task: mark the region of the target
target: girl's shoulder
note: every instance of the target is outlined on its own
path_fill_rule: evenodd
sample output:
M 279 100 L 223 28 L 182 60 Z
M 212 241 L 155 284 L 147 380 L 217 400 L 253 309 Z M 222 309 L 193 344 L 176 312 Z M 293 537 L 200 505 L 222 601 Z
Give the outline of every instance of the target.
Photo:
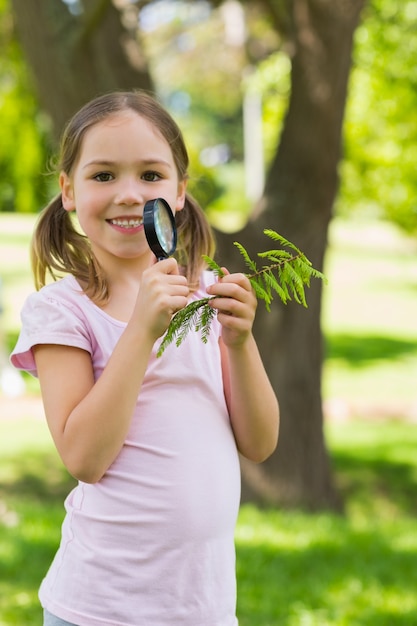
M 22 311 L 23 318 L 29 314 L 37 313 L 41 316 L 46 315 L 56 309 L 65 309 L 80 314 L 84 307 L 87 299 L 83 291 L 74 277 L 69 275 L 44 286 L 38 291 L 31 293 L 25 300 Z
M 67 275 L 43 286 L 41 289 L 32 293 L 28 296 L 27 300 L 39 301 L 40 302 L 44 300 L 54 299 L 65 300 L 71 300 L 74 294 L 82 294 L 83 292 L 75 278 L 71 275 Z
M 24 304 L 21 313 L 21 331 L 16 345 L 11 356 L 11 362 L 17 367 L 36 375 L 36 369 L 32 349 L 35 344 L 55 344 L 72 346 L 91 351 L 90 331 L 86 317 L 83 312 L 83 293 L 77 282 L 71 275 L 48 285 L 29 295 Z

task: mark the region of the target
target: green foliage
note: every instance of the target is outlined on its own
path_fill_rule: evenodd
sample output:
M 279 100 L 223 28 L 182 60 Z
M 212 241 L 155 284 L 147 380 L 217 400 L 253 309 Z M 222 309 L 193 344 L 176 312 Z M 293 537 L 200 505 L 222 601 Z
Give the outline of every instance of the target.
M 307 307 L 304 286 L 309 287 L 311 277 L 325 279 L 324 275 L 312 267 L 311 263 L 299 248 L 276 232 L 267 228 L 263 234 L 285 247 L 289 248 L 291 252 L 281 249 L 258 253 L 258 257 L 268 260 L 271 264 L 258 269 L 254 261 L 252 261 L 242 246 L 236 242 L 235 244 L 245 259 L 247 265 L 253 273 L 248 276 L 258 297 L 263 300 L 268 311 L 273 298 L 274 291 L 285 305 L 292 297 L 298 303 Z
M 247 276 L 253 288 L 257 298 L 264 301 L 265 307 L 269 311 L 275 293 L 285 305 L 292 299 L 306 307 L 305 286 L 309 287 L 311 278 L 325 279 L 324 275 L 312 267 L 311 263 L 303 253 L 297 247 L 275 231 L 267 228 L 263 233 L 268 237 L 279 244 L 285 249 L 276 249 L 258 253 L 258 258 L 269 261 L 269 265 L 263 265 L 260 269 L 241 243 L 234 242 L 250 272 Z M 168 345 L 174 342 L 179 347 L 191 329 L 201 333 L 202 341 L 206 343 L 209 335 L 211 322 L 215 315 L 215 310 L 209 305 L 212 298 L 208 297 L 190 303 L 174 315 L 159 348 L 157 356 L 161 356 Z M 208 266 L 220 279 L 224 274 L 220 266 L 210 257 L 204 256 L 205 260 Z
M 265 14 L 253 3 L 245 3 L 247 38 L 246 48 L 228 42 L 222 11 L 213 10 L 208 3 L 171 3 L 171 16 L 142 28 L 141 35 L 159 93 L 182 127 L 190 147 L 194 169 L 191 173 L 190 189 L 203 206 L 210 208 L 210 217 L 220 224 L 219 214 L 232 211 L 245 214 L 252 208 L 244 193 L 243 173 L 236 182 L 228 180 L 243 159 L 242 117 L 242 92 L 253 88 L 262 95 L 265 162 L 269 164 L 275 152 L 290 93 L 290 59 Z M 341 181 L 338 209 L 341 213 L 357 209 L 386 216 L 411 232 L 417 230 L 417 180 L 414 174 L 417 151 L 417 122 L 414 113 L 416 100 L 415 55 L 417 49 L 416 0 L 370 0 L 365 6 L 355 37 L 354 62 L 350 80 L 344 130 L 344 156 L 340 165 Z M 36 211 L 51 194 L 49 179 L 44 176 L 49 150 L 48 119 L 40 113 L 27 68 L 14 35 L 9 0 L 0 0 L 0 88 L 2 140 L 0 144 L 0 211 Z M 231 151 L 231 161 L 210 167 L 198 163 L 201 150 L 225 143 Z
M 202 331 L 202 341 L 206 344 L 209 333 L 209 329 L 211 321 L 214 316 L 215 312 L 208 304 L 210 298 L 205 298 L 192 302 L 176 313 L 171 323 L 158 352 L 157 357 L 161 356 L 167 346 L 175 340 L 177 348 L 185 338 L 190 330 L 194 327 L 195 331 Z
M 2 174 L 0 181 L 0 211 L 32 212 L 39 210 L 46 201 L 48 194 L 49 181 L 44 174 L 46 167 L 49 138 L 48 120 L 40 112 L 20 49 L 14 35 L 8 2 L 4 0 L 0 4 L 0 54 L 2 61 L 0 73 L 0 125 L 2 129 L 2 138 L 0 144 L 0 170 Z
M 207 167 L 202 164 L 196 151 L 194 146 L 189 146 L 188 150 L 191 166 L 187 188 L 188 192 L 197 200 L 201 207 L 206 207 L 221 198 L 225 192 L 225 186 L 216 176 L 212 168 Z
M 417 31 L 415 27 L 417 15 L 417 3 L 413 0 L 398 2 L 391 0 L 371 0 L 364 9 L 362 22 L 355 35 L 354 67 L 351 76 L 345 123 L 345 157 L 341 165 L 342 184 L 338 210 L 346 211 L 356 208 L 387 217 L 409 232 L 417 231 L 417 180 L 415 176 L 415 165 L 417 157 L 417 123 L 415 113 L 417 98 L 415 70 L 415 58 L 417 50 Z

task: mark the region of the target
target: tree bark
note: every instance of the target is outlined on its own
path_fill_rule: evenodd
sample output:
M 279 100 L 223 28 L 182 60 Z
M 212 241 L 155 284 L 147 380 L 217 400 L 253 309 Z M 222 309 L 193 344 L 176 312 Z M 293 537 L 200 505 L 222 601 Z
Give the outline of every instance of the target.
M 51 115 L 55 137 L 59 136 L 67 120 L 86 102 L 99 94 L 116 89 L 141 88 L 152 91 L 153 85 L 138 37 L 137 23 L 133 18 L 129 26 L 129 14 L 122 14 L 113 4 L 111 0 L 84 0 L 82 13 L 73 15 L 62 0 L 12 0 L 12 6 L 19 39 L 32 70 L 36 89 L 42 106 Z
M 341 154 L 341 136 L 351 59 L 353 36 L 364 0 L 294 0 L 291 5 L 292 43 L 293 50 L 290 101 L 278 148 L 268 174 L 264 194 L 250 222 L 235 238 L 243 244 L 252 256 L 270 247 L 263 233 L 263 228 L 273 228 L 300 247 L 316 268 L 322 270 L 332 209 L 338 186 L 338 166 Z M 255 332 L 262 356 L 280 403 L 281 419 L 279 443 L 276 452 L 260 467 L 242 460 L 244 482 L 243 498 L 287 506 L 298 506 L 312 510 L 327 508 L 341 510 L 342 503 L 333 483 L 329 458 L 324 440 L 321 383 L 323 356 L 323 340 L 320 322 L 322 282 L 314 278 L 307 294 L 308 310 L 293 302 L 285 306 L 280 301 L 274 302 L 271 313 L 267 313 L 262 304 L 258 308 Z M 218 235 L 219 259 L 227 265 L 230 247 L 230 237 Z

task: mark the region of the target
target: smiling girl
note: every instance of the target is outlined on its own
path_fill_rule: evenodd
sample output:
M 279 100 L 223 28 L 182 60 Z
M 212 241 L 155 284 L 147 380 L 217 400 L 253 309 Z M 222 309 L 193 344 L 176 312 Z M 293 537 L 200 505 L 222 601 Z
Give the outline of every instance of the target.
M 154 98 L 142 92 L 118 92 L 99 97 L 83 107 L 68 124 L 62 138 L 59 181 L 61 192 L 41 214 L 33 239 L 32 254 L 37 292 L 28 297 L 22 312 L 22 331 L 12 356 L 12 364 L 39 377 L 46 417 L 55 445 L 68 471 L 79 481 L 67 499 L 60 547 L 39 591 L 46 626 L 237 626 L 234 535 L 240 492 L 239 453 L 258 463 L 274 451 L 278 434 L 278 406 L 251 332 L 257 304 L 248 279 L 242 274 L 228 274 L 218 281 L 205 268 L 201 255 L 213 255 L 212 233 L 202 210 L 186 192 L 188 158 L 182 135 L 176 123 Z M 217 313 L 206 345 L 192 332 L 179 348 L 171 345 L 160 359 L 155 354 L 174 312 L 208 293 Z M 165 199 L 175 215 L 179 244 L 177 256 L 157 263 L 147 243 L 142 222 L 144 203 L 159 197 Z M 74 212 L 81 230 L 73 224 Z

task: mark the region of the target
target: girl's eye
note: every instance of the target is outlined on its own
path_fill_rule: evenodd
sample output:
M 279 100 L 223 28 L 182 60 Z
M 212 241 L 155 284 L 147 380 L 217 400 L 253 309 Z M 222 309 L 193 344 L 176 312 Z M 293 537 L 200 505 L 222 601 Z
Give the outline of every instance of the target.
M 160 180 L 161 177 L 157 172 L 151 171 L 144 173 L 142 176 L 143 179 L 148 182 L 155 182 L 159 180 Z
M 93 178 L 99 182 L 107 182 L 113 179 L 113 175 L 107 172 L 100 172 L 95 175 L 94 176 Z

